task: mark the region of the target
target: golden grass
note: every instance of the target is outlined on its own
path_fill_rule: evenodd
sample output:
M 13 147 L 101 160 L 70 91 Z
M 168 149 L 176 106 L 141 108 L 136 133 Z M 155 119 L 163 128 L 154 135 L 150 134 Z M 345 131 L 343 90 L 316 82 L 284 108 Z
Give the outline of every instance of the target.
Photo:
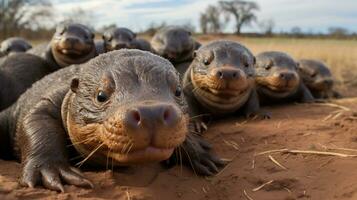
M 196 37 L 197 40 L 203 44 L 207 43 L 213 40 L 224 39 L 237 41 L 248 47 L 254 54 L 257 54 L 264 51 L 282 51 L 287 53 L 297 60 L 300 59 L 315 59 L 320 60 L 327 64 L 331 70 L 336 81 L 336 89 L 345 95 L 350 96 L 357 95 L 357 45 L 357 40 L 318 39 L 309 39 L 287 38 L 263 38 L 239 37 L 232 35 L 201 35 Z M 140 35 L 140 38 L 151 39 L 151 37 L 147 35 Z M 40 40 L 41 41 L 31 41 L 34 45 L 44 42 Z M 356 89 L 356 91 L 351 92 L 351 87 Z
M 265 51 L 282 51 L 287 53 L 297 60 L 300 59 L 314 59 L 321 60 L 329 66 L 337 83 L 338 90 L 346 92 L 347 88 L 352 86 L 357 87 L 357 40 L 347 40 L 325 39 L 308 39 L 286 38 L 255 38 L 239 37 L 231 35 L 215 36 L 205 35 L 207 36 L 198 36 L 197 39 L 204 44 L 210 41 L 220 39 L 226 39 L 236 41 L 238 41 L 247 47 L 255 54 Z

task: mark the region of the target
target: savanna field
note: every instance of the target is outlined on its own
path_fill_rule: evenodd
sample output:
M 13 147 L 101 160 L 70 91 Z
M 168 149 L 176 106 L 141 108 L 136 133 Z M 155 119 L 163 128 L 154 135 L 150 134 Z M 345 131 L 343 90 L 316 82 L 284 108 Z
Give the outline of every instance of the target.
M 127 200 L 156 199 L 208 199 L 279 200 L 306 199 L 327 200 L 332 199 L 353 200 L 357 199 L 357 60 L 357 40 L 319 39 L 267 38 L 258 38 L 212 35 L 200 35 L 195 37 L 200 42 L 204 44 L 217 39 L 227 39 L 241 42 L 256 54 L 264 51 L 273 50 L 286 52 L 296 59 L 307 58 L 322 60 L 329 66 L 336 81 L 335 88 L 343 94 L 344 98 L 321 103 L 303 104 L 293 104 L 280 106 L 264 107 L 263 109 L 272 113 L 272 118 L 267 120 L 236 118 L 223 119 L 219 121 L 211 123 L 208 131 L 204 133 L 204 137 L 213 144 L 215 152 L 221 157 L 229 163 L 213 177 L 199 177 L 186 167 L 180 165 L 167 170 L 156 164 L 122 169 L 84 170 L 86 175 L 95 185 L 94 189 L 86 189 L 73 186 L 65 186 L 66 193 L 59 193 L 40 188 L 33 189 L 21 187 L 18 183 L 21 167 L 19 163 L 8 161 L 0 161 L 0 199 L 123 199 Z
M 265 51 L 282 51 L 287 53 L 297 59 L 316 59 L 325 62 L 330 68 L 337 83 L 336 87 L 347 96 L 356 96 L 357 92 L 355 88 L 357 83 L 356 77 L 357 73 L 356 68 L 357 70 L 357 41 L 355 40 L 322 39 L 309 39 L 287 38 L 241 38 L 234 36 L 198 36 L 197 38 L 200 42 L 205 43 L 218 38 L 232 40 L 240 42 L 248 47 L 255 54 Z

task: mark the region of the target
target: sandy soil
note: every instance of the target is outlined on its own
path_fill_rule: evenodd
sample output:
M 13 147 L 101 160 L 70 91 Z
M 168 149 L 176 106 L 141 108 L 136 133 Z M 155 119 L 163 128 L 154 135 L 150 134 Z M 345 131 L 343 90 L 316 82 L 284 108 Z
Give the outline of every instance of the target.
M 357 154 L 357 136 L 357 98 L 350 98 L 336 101 L 332 104 L 288 105 L 264 108 L 272 112 L 273 118 L 269 120 L 263 120 L 227 119 L 210 124 L 210 130 L 205 133 L 205 137 L 214 144 L 217 154 L 232 161 L 216 176 L 207 178 L 199 177 L 186 168 L 178 166 L 168 170 L 162 168 L 158 165 L 139 166 L 127 169 L 111 171 L 85 172 L 88 178 L 96 184 L 94 189 L 84 189 L 66 185 L 66 193 L 58 193 L 40 188 L 32 189 L 20 187 L 17 182 L 20 172 L 20 164 L 14 162 L 0 161 L 0 199 L 130 199 L 134 200 L 149 199 L 220 199 L 224 200 L 231 199 L 277 200 L 306 199 L 357 199 L 357 157 L 340 157 L 346 154 Z M 273 152 L 261 155 L 255 155 L 262 152 L 279 149 L 321 151 L 342 153 L 334 156 L 311 154 Z M 345 107 L 338 107 L 334 105 L 342 105 Z

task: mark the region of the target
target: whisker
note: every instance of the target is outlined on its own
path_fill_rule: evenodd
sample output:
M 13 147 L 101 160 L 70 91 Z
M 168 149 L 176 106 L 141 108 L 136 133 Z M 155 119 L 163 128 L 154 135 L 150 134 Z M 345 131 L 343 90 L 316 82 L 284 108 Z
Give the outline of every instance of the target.
M 111 157 L 111 169 L 113 173 L 114 171 L 114 159 L 115 158 Z
M 190 130 L 190 133 L 194 135 L 201 136 L 202 136 L 202 133 L 198 133 L 200 132 Z
M 68 160 L 73 161 L 75 160 L 83 157 L 82 155 L 78 155 L 78 156 L 73 157 Z
M 124 154 L 126 152 L 127 148 L 128 146 L 129 148 L 130 142 L 130 141 L 126 143 L 123 147 L 121 151 L 121 154 Z
M 96 139 L 96 137 L 94 136 L 92 137 L 91 137 L 84 139 L 84 140 L 72 143 L 66 146 L 67 147 L 76 146 L 74 145 L 82 144 L 89 141 Z
M 209 114 L 199 114 L 201 115 L 198 115 L 188 118 L 191 119 L 197 118 L 205 116 L 209 116 Z
M 181 151 L 179 151 L 179 157 L 180 167 L 180 171 L 182 177 L 183 169 L 183 164 Z M 180 146 L 180 148 L 181 148 L 181 147 Z
M 132 141 L 131 144 L 127 151 L 125 155 L 127 156 L 131 150 L 134 145 L 134 143 Z
M 108 150 L 106 162 L 106 170 L 110 169 L 109 168 L 109 155 L 111 151 L 111 149 L 112 148 L 108 147 L 109 149 Z
M 92 155 L 104 145 L 104 143 L 101 144 L 88 155 L 85 159 L 75 165 L 79 166 L 77 167 L 81 167 Z
M 191 166 L 196 176 L 198 176 L 195 170 L 194 166 L 190 157 L 190 156 L 186 150 L 183 146 L 181 146 L 184 151 L 185 152 L 187 156 Z
M 194 87 L 192 91 L 193 93 L 197 91 L 195 90 L 197 90 L 201 89 L 198 87 Z

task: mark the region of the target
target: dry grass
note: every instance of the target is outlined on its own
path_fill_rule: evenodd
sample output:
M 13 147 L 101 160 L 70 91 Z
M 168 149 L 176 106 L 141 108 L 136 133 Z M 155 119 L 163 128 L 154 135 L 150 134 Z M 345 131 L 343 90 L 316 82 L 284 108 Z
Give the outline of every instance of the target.
M 265 51 L 282 51 L 287 53 L 296 59 L 314 59 L 321 60 L 329 66 L 337 83 L 338 90 L 349 96 L 354 96 L 346 89 L 352 87 L 357 88 L 357 40 L 345 40 L 323 39 L 307 39 L 285 38 L 248 38 L 232 36 L 200 36 L 197 39 L 204 44 L 212 40 L 223 39 L 238 41 L 246 46 L 255 54 Z
M 356 158 L 357 156 L 356 154 L 347 154 L 335 152 L 325 151 L 306 150 L 293 150 L 285 148 L 286 149 L 278 149 L 266 151 L 255 154 L 255 156 L 266 155 L 264 154 L 281 153 L 300 154 L 320 155 L 323 156 L 333 156 L 345 158 Z M 274 161 L 272 161 L 276 164 L 281 165 L 279 162 L 278 164 L 276 160 Z
M 221 39 L 226 39 L 240 42 L 246 46 L 255 54 L 265 51 L 282 51 L 287 53 L 296 59 L 314 59 L 321 60 L 329 66 L 337 83 L 336 86 L 337 91 L 341 92 L 345 96 L 357 96 L 357 40 L 347 40 L 325 39 L 308 39 L 286 38 L 263 38 L 239 37 L 232 35 L 214 36 L 216 35 L 202 35 L 195 38 L 203 44 L 208 43 L 209 41 Z M 142 35 L 140 37 L 149 40 L 152 38 L 146 35 Z M 35 45 L 45 41 L 30 41 Z M 351 87 L 356 88 L 351 93 Z

